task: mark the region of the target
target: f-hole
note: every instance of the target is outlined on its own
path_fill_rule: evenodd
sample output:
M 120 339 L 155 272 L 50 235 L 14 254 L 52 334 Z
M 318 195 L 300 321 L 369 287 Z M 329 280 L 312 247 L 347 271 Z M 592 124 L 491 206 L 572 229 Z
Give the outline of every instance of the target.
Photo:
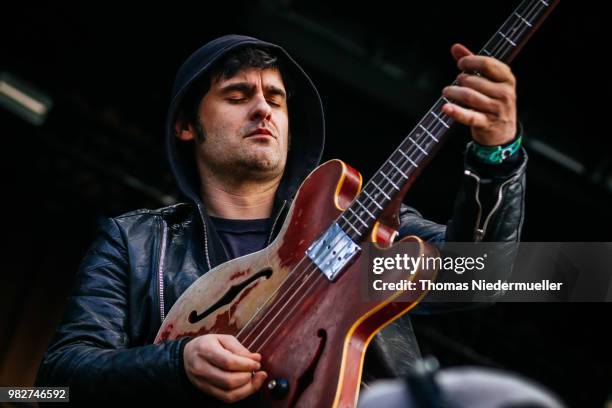
M 253 282 L 261 278 L 269 279 L 272 274 L 272 268 L 266 268 L 254 274 L 248 279 L 236 285 L 231 286 L 227 291 L 217 302 L 200 314 L 199 314 L 194 310 L 189 314 L 188 321 L 193 324 L 198 322 L 205 318 L 216 310 L 228 304 L 232 303 L 237 296 L 248 286 Z

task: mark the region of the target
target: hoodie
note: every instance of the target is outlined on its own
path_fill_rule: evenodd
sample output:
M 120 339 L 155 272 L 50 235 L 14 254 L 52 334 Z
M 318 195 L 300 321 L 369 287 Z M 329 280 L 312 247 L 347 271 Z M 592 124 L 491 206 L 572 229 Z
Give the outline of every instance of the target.
M 271 51 L 278 56 L 292 81 L 293 95 L 288 105 L 291 140 L 285 170 L 276 194 L 273 210 L 274 218 L 279 218 L 288 207 L 287 203 L 291 200 L 303 180 L 319 164 L 324 146 L 325 132 L 323 108 L 318 91 L 306 73 L 282 47 L 243 35 L 227 35 L 209 42 L 193 53 L 183 64 L 178 71 L 174 84 L 166 121 L 166 144 L 169 163 L 180 190 L 186 199 L 198 208 L 207 237 L 207 265 L 209 269 L 229 260 L 227 254 L 202 202 L 200 195 L 200 181 L 193 155 L 193 142 L 184 142 L 176 137 L 174 127 L 175 120 L 183 98 L 198 79 L 207 74 L 212 66 L 230 52 L 246 46 L 257 46 Z

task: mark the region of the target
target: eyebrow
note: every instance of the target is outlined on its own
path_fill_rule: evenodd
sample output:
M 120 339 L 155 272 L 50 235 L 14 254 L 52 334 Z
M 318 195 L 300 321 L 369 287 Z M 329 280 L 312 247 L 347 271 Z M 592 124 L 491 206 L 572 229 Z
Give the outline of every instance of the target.
M 220 89 L 219 93 L 225 94 L 229 93 L 233 91 L 237 91 L 249 94 L 253 93 L 255 86 L 246 82 L 237 82 L 225 86 Z M 277 95 L 281 97 L 286 99 L 286 94 L 284 90 L 276 86 L 272 85 L 268 85 L 263 88 L 267 94 Z

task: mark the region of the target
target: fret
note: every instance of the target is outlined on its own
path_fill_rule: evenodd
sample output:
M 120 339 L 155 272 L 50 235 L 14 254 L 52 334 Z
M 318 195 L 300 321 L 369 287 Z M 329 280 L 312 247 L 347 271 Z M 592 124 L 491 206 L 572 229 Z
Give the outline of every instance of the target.
M 418 168 L 418 165 L 406 154 L 400 149 L 399 150 L 399 151 L 407 160 L 411 162 L 412 165 L 416 168 Z
M 549 5 L 549 3 L 544 0 L 540 0 L 541 4 L 542 2 L 547 8 Z
M 362 209 L 374 220 L 376 220 L 376 217 L 369 211 L 367 207 L 366 207 L 361 203 L 359 199 L 355 200 L 355 201 Z M 364 189 L 364 192 L 367 196 L 367 194 Z M 382 210 L 382 207 L 379 208 Z
M 439 121 L 439 122 L 443 124 L 447 129 L 450 128 L 437 114 L 432 111 L 429 112 Z
M 408 179 L 408 176 L 398 167 L 396 165 L 393 161 L 389 160 L 389 162 L 392 166 L 393 167 L 401 174 L 404 179 Z
M 500 31 L 497 32 L 497 33 L 514 47 L 516 47 L 516 44 Z
M 427 156 L 428 155 L 427 151 L 422 148 L 421 145 L 420 145 L 409 136 L 408 139 L 421 151 Z
M 425 127 L 420 124 L 419 123 L 419 127 L 424 131 L 436 142 L 438 142 L 438 139 L 435 138 L 432 133 L 430 133 L 428 129 L 425 128 Z
M 369 225 L 363 221 L 355 211 L 350 207 L 348 207 L 348 210 L 352 213 L 354 214 L 358 221 L 359 221 L 367 228 L 369 228 Z
M 395 189 L 399 191 L 401 189 L 383 172 L 381 171 L 379 172 Z
M 521 19 L 528 27 L 532 27 L 532 24 L 525 18 L 521 15 L 516 12 L 513 14 L 515 15 Z
M 492 56 L 492 54 L 493 53 L 489 52 L 486 48 L 481 51 L 486 54 L 488 56 Z
M 385 192 L 377 183 L 372 180 L 373 181 L 371 181 L 374 186 L 389 200 L 391 200 L 391 196 L 390 198 Z
M 380 210 L 383 210 L 383 207 L 375 201 L 373 197 L 364 189 L 363 192 L 370 200 L 373 204 L 377 206 Z
M 362 234 L 352 223 L 348 221 L 344 215 L 341 216 L 341 217 L 360 237 Z

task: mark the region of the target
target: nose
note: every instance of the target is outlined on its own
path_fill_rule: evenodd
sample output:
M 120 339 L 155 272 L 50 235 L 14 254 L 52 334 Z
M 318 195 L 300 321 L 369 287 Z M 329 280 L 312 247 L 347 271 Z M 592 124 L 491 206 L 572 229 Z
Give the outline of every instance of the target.
M 251 119 L 254 121 L 269 120 L 271 117 L 272 109 L 271 107 L 265 98 L 263 94 L 260 93 L 254 98 L 255 102 L 251 114 Z

